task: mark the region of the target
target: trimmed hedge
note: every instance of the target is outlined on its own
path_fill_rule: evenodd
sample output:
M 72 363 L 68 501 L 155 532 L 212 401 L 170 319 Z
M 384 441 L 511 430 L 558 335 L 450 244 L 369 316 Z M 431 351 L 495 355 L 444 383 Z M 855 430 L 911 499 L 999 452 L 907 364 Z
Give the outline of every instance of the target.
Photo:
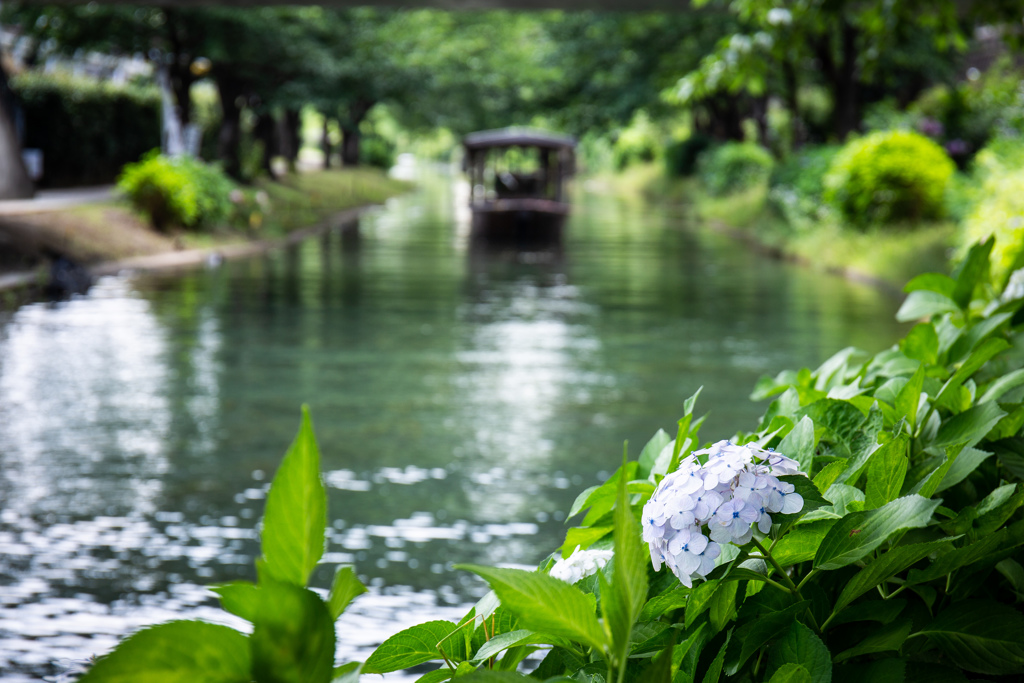
M 954 163 L 938 144 L 915 132 L 898 130 L 874 133 L 848 142 L 833 160 L 825 180 L 825 200 L 837 208 L 841 215 L 852 225 L 863 227 L 871 223 L 884 224 L 941 218 L 944 212 L 944 194 L 955 169 Z
M 120 87 L 87 79 L 28 72 L 11 78 L 11 86 L 19 98 L 25 114 L 25 147 L 42 149 L 44 157 L 44 175 L 39 185 L 50 187 L 111 183 L 124 164 L 138 160 L 145 152 L 161 144 L 161 109 L 159 93 L 155 88 L 135 86 Z

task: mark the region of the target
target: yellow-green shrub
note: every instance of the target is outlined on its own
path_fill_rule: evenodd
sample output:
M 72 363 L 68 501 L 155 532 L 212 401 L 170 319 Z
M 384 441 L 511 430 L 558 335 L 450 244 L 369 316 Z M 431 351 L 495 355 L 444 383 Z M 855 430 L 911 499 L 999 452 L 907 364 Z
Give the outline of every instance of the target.
M 983 184 L 980 196 L 973 209 L 968 215 L 964 224 L 964 240 L 967 245 L 994 235 L 995 241 L 991 257 L 992 278 L 995 283 L 1002 283 L 1014 269 L 1020 267 L 1024 261 L 1024 169 L 1019 168 L 989 175 Z
M 915 132 L 898 130 L 873 133 L 848 142 L 833 161 L 825 178 L 825 200 L 834 206 L 847 221 L 858 226 L 941 218 L 944 209 L 943 196 L 955 166 L 944 150 L 931 140 Z
M 227 220 L 232 212 L 231 193 L 235 186 L 219 168 L 185 156 L 169 158 L 153 150 L 137 163 L 126 165 L 118 179 L 118 186 L 138 210 L 146 214 L 153 226 L 159 230 L 165 230 L 172 226 L 195 228 L 216 224 Z

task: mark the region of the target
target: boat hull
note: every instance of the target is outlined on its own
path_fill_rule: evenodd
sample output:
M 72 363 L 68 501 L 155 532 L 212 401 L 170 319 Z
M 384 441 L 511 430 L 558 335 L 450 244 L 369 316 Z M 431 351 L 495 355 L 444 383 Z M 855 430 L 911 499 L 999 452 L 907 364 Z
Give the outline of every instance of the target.
M 569 204 L 543 199 L 523 198 L 521 199 L 502 199 L 472 206 L 473 218 L 473 230 L 479 237 L 497 242 L 526 243 L 542 243 L 560 240 L 569 211 Z

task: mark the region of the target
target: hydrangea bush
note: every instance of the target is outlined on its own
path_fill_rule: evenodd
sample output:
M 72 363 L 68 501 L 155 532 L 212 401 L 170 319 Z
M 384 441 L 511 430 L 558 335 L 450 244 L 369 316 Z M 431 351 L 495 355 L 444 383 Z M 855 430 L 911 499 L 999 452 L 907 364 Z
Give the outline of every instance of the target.
M 419 683 L 497 683 L 528 681 L 599 683 L 818 683 L 1019 682 L 1024 676 L 1024 434 L 1024 299 L 989 284 L 990 242 L 975 246 L 952 276 L 929 274 L 913 279 L 897 318 L 916 324 L 898 344 L 873 356 L 845 348 L 815 370 L 786 371 L 758 382 L 751 398 L 771 401 L 754 431 L 701 447 L 695 395 L 687 401 L 674 438 L 661 430 L 604 483 L 581 492 L 573 506 L 564 544 L 535 571 L 464 565 L 492 588 L 458 623 L 436 619 L 388 637 L 364 662 L 334 662 L 337 616 L 362 589 L 350 568 L 341 568 L 326 599 L 304 585 L 323 552 L 327 504 L 317 470 L 316 446 L 308 419 L 271 485 L 263 525 L 259 581 L 215 587 L 224 607 L 252 624 L 251 633 L 199 622 L 172 622 L 138 632 L 96 663 L 82 681 L 351 682 L 417 667 Z

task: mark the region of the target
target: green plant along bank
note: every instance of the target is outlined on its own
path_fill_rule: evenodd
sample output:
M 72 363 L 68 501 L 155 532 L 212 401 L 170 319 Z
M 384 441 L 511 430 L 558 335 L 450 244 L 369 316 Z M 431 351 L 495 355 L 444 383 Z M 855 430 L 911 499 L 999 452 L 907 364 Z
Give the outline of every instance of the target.
M 350 568 L 340 569 L 326 600 L 305 585 L 323 550 L 326 503 L 308 414 L 272 485 L 266 507 L 257 582 L 215 586 L 224 608 L 254 624 L 250 636 L 222 626 L 182 621 L 151 627 L 128 638 L 87 673 L 82 681 L 347 681 L 436 661 L 440 667 L 418 679 L 424 683 L 461 679 L 467 683 L 527 680 L 664 683 L 734 681 L 785 683 L 960 681 L 1019 681 L 1024 673 L 1024 487 L 1024 372 L 1023 299 L 997 294 L 989 282 L 990 241 L 973 247 L 952 277 L 930 273 L 912 280 L 898 318 L 921 321 L 895 347 L 872 356 L 846 348 L 815 370 L 786 371 L 756 384 L 753 399 L 774 398 L 754 432 L 735 434 L 727 448 L 756 455 L 734 479 L 714 453 L 700 453 L 694 395 L 686 402 L 675 439 L 661 430 L 604 484 L 581 492 L 571 512 L 581 520 L 567 531 L 565 544 L 535 571 L 464 565 L 493 589 L 460 622 L 432 621 L 404 630 L 382 643 L 366 661 L 334 666 L 335 619 L 362 589 Z M 743 520 L 744 501 L 769 500 L 772 487 L 789 494 L 735 527 L 695 506 L 695 491 L 716 490 L 718 514 Z M 541 662 L 528 676 L 517 670 L 531 654 Z M 663 526 L 641 533 L 641 515 Z M 705 489 L 680 479 L 699 472 Z M 650 555 L 672 567 L 654 571 Z M 711 541 L 696 524 L 706 517 Z

